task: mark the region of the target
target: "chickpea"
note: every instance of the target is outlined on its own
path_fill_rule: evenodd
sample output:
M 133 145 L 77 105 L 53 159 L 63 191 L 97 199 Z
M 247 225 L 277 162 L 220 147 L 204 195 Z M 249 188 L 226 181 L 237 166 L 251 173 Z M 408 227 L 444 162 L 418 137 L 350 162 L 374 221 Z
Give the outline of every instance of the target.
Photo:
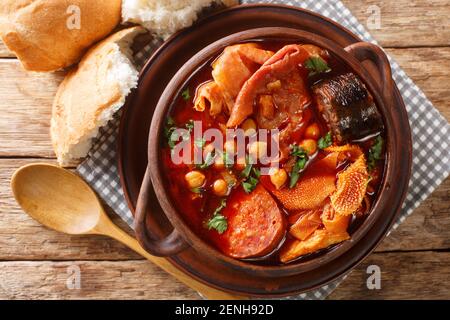
M 256 132 L 256 124 L 254 120 L 249 118 L 250 119 L 245 120 L 241 126 L 241 127 L 244 131 L 244 135 L 246 136 L 250 136 L 255 134 Z
M 317 123 L 313 123 L 306 128 L 305 134 L 305 138 L 310 139 L 318 140 L 320 138 L 321 134 L 319 126 Z
M 270 173 L 270 179 L 272 183 L 276 188 L 277 190 L 281 188 L 286 182 L 288 177 L 286 170 L 284 169 L 273 168 Z
M 249 152 L 249 153 L 255 160 L 260 159 L 262 159 L 267 153 L 267 143 L 262 141 L 255 141 L 250 144 L 248 148 Z
M 206 178 L 204 174 L 198 171 L 190 171 L 192 172 L 188 172 L 185 176 L 185 179 L 188 185 L 191 189 L 196 188 L 202 187 L 204 183 Z
M 218 196 L 225 196 L 228 192 L 228 185 L 224 179 L 218 179 L 214 182 L 213 186 L 213 190 L 215 195 Z
M 316 140 L 310 139 L 305 139 L 298 145 L 301 147 L 305 150 L 308 155 L 313 155 L 317 150 L 317 144 Z

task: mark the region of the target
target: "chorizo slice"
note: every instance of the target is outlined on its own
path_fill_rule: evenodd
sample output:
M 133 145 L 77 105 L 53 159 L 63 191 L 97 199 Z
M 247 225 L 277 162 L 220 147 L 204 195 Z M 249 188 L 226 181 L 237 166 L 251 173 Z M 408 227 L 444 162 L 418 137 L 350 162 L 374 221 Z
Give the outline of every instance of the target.
M 272 197 L 260 183 L 250 194 L 246 194 L 243 190 L 239 189 L 234 192 L 227 201 L 227 205 L 222 214 L 227 217 L 228 223 L 228 229 L 222 236 L 220 240 L 222 244 L 222 250 L 226 255 L 239 259 L 264 256 L 276 249 L 285 234 L 285 224 L 283 215 Z

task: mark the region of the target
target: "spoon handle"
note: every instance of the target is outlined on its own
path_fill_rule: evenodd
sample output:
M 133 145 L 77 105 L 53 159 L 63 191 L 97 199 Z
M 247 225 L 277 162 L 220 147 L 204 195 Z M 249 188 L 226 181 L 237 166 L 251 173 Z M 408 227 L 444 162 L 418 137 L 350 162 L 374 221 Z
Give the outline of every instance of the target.
M 229 300 L 248 299 L 248 297 L 234 295 L 227 293 L 206 285 L 181 271 L 164 258 L 154 256 L 145 251 L 140 245 L 137 240 L 129 235 L 110 221 L 106 227 L 104 222 L 103 224 L 104 228 L 99 228 L 98 232 L 104 235 L 106 235 L 117 240 L 155 264 L 180 281 L 198 292 L 207 299 L 218 300 Z

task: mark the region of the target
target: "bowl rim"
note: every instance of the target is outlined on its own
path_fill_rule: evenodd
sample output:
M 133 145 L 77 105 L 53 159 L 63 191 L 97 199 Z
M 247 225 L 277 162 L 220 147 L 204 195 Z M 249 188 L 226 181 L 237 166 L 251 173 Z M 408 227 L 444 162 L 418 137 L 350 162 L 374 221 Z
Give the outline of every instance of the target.
M 386 186 L 387 177 L 392 173 L 392 166 L 390 166 L 391 154 L 387 148 L 386 152 L 387 158 L 385 162 L 384 174 L 379 193 L 368 216 L 362 225 L 352 234 L 352 238 L 338 245 L 322 255 L 311 260 L 299 263 L 295 262 L 284 265 L 270 266 L 257 265 L 228 257 L 196 235 L 185 222 L 174 206 L 169 200 L 171 196 L 165 187 L 161 170 L 160 153 L 160 142 L 162 127 L 168 111 L 172 106 L 175 98 L 190 78 L 188 74 L 192 74 L 207 61 L 218 54 L 225 46 L 240 42 L 247 42 L 252 39 L 274 37 L 279 38 L 289 36 L 297 37 L 299 42 L 301 38 L 307 39 L 308 43 L 316 44 L 328 50 L 348 64 L 349 68 L 358 75 L 369 88 L 376 101 L 378 108 L 382 109 L 383 119 L 388 132 L 389 127 L 386 123 L 385 104 L 379 93 L 380 89 L 375 84 L 372 78 L 359 61 L 330 40 L 309 32 L 289 28 L 270 27 L 252 29 L 232 34 L 210 44 L 187 61 L 171 80 L 161 96 L 155 109 L 150 128 L 148 151 L 149 162 L 158 164 L 150 167 L 150 174 L 157 198 L 169 220 L 193 247 L 200 252 L 213 255 L 223 261 L 243 270 L 260 271 L 264 273 L 282 270 L 289 274 L 295 274 L 317 268 L 324 264 L 332 261 L 348 250 L 366 234 L 380 214 L 381 210 L 379 209 L 382 192 Z M 387 131 L 386 136 L 389 144 L 389 135 Z

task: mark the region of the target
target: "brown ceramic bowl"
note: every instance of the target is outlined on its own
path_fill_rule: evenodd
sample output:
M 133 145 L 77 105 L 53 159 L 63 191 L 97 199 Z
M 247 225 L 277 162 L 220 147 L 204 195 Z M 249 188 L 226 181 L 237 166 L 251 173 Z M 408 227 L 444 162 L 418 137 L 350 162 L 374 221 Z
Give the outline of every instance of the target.
M 135 228 L 137 237 L 142 246 L 150 253 L 161 256 L 172 256 L 191 246 L 197 251 L 218 261 L 227 268 L 263 277 L 282 277 L 291 276 L 317 269 L 331 262 L 347 252 L 366 236 L 380 216 L 394 218 L 400 206 L 392 204 L 403 198 L 407 188 L 392 190 L 399 178 L 409 179 L 411 153 L 406 164 L 403 153 L 405 142 L 410 142 L 409 123 L 404 119 L 397 116 L 391 110 L 397 107 L 394 98 L 395 87 L 392 79 L 390 65 L 384 52 L 377 46 L 363 42 L 351 45 L 343 49 L 334 42 L 318 35 L 299 30 L 287 28 L 270 27 L 253 29 L 233 34 L 211 44 L 192 57 L 175 75 L 166 87 L 159 100 L 152 119 L 148 143 L 148 165 L 141 188 L 135 215 Z M 273 266 L 257 265 L 253 263 L 229 258 L 198 237 L 187 225 L 172 203 L 162 173 L 160 157 L 160 142 L 165 120 L 170 109 L 192 74 L 202 65 L 219 54 L 224 47 L 241 42 L 261 39 L 280 39 L 295 43 L 307 43 L 314 44 L 326 49 L 348 65 L 350 69 L 362 79 L 372 94 L 383 117 L 387 137 L 386 148 L 386 162 L 380 191 L 370 213 L 364 223 L 351 233 L 351 240 L 346 241 L 307 261 L 300 261 L 285 265 Z M 165 214 L 173 226 L 173 231 L 163 239 L 158 239 L 160 234 L 146 223 L 150 198 L 150 191 L 152 187 Z M 372 60 L 378 72 L 378 80 L 361 64 L 365 60 Z M 363 257 L 374 247 L 360 246 L 359 251 L 354 253 L 355 257 Z

